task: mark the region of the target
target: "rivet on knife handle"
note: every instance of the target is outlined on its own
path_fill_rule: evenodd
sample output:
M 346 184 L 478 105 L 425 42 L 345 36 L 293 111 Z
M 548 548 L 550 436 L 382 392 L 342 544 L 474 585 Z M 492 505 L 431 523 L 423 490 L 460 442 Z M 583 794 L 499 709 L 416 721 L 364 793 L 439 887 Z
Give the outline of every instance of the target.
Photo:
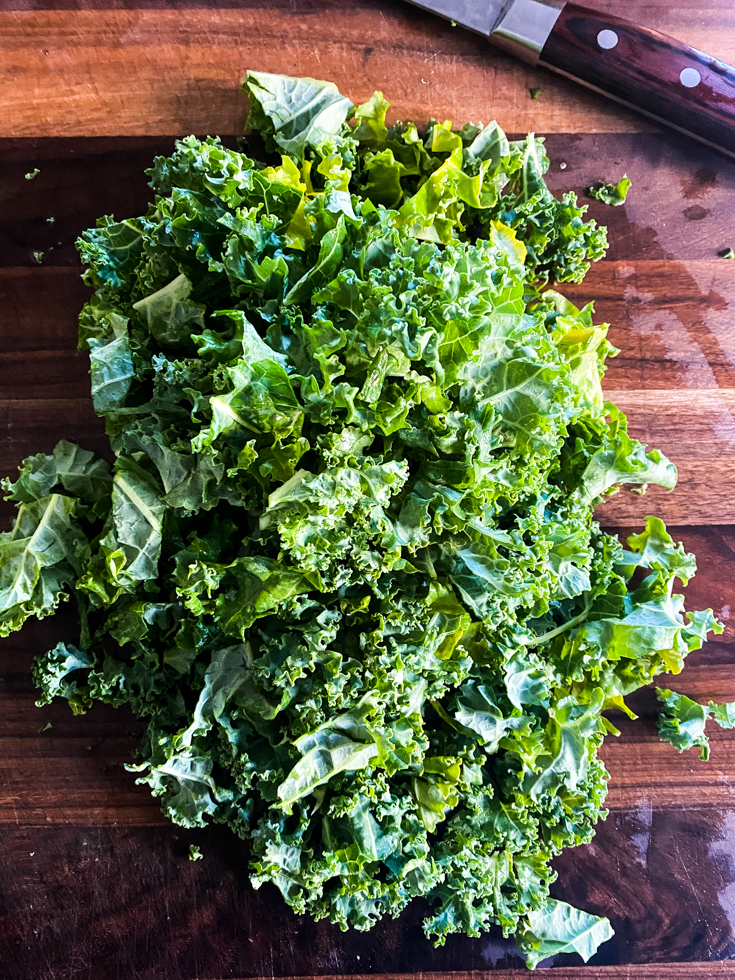
M 658 32 L 638 27 L 624 20 L 569 3 L 546 0 L 516 0 L 507 7 L 491 34 L 492 40 L 527 60 L 541 64 L 660 122 L 735 156 L 735 69 L 685 44 Z M 541 7 L 547 7 L 545 16 L 538 13 Z

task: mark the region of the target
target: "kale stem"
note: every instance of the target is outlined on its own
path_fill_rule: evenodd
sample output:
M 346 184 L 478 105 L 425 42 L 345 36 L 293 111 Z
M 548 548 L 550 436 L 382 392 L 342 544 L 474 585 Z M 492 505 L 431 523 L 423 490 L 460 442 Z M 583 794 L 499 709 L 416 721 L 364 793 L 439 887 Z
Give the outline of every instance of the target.
M 80 646 L 82 650 L 88 650 L 91 645 L 92 640 L 89 627 L 88 606 L 86 599 L 77 589 L 74 593 L 80 619 Z
M 520 642 L 527 647 L 535 647 L 552 639 L 577 625 L 585 620 L 590 611 L 592 602 L 590 597 L 588 597 L 583 611 L 579 614 L 560 626 L 552 630 L 547 633 L 529 640 L 521 640 Z

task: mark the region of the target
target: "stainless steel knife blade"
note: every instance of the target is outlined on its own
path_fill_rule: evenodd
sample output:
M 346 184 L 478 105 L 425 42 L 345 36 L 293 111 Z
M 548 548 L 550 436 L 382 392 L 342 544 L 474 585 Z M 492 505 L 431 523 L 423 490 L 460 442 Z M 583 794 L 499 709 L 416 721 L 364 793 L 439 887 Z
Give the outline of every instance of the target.
M 513 0 L 408 0 L 414 5 L 483 35 L 489 36 L 506 7 L 512 4 Z
M 565 0 L 409 0 L 412 4 L 485 36 L 496 45 L 504 48 L 524 60 L 535 63 L 558 17 Z

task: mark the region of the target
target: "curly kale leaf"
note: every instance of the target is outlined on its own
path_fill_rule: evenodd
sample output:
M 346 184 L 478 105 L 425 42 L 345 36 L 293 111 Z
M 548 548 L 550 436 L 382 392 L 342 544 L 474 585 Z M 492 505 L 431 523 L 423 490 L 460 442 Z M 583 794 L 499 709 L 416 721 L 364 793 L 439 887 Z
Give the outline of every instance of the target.
M 602 182 L 599 187 L 593 187 L 588 190 L 591 197 L 613 206 L 621 206 L 625 202 L 629 190 L 631 186 L 631 182 L 626 173 L 616 184 Z
M 706 705 L 702 705 L 684 695 L 678 694 L 667 689 L 658 688 L 656 693 L 663 706 L 660 713 L 658 726 L 660 737 L 669 742 L 681 752 L 690 748 L 697 747 L 701 749 L 700 758 L 706 762 L 710 755 L 709 739 L 705 732 L 706 721 L 711 718 L 722 728 L 731 729 L 735 724 L 735 702 L 717 704 L 711 701 Z

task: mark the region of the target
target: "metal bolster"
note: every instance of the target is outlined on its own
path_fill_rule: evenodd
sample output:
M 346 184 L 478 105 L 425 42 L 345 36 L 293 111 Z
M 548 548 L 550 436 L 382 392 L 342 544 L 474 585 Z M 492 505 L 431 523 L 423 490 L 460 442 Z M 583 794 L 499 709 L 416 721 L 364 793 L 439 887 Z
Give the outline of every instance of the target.
M 547 40 L 562 9 L 567 0 L 514 0 L 504 11 L 490 34 L 490 41 L 530 64 L 536 64 Z

